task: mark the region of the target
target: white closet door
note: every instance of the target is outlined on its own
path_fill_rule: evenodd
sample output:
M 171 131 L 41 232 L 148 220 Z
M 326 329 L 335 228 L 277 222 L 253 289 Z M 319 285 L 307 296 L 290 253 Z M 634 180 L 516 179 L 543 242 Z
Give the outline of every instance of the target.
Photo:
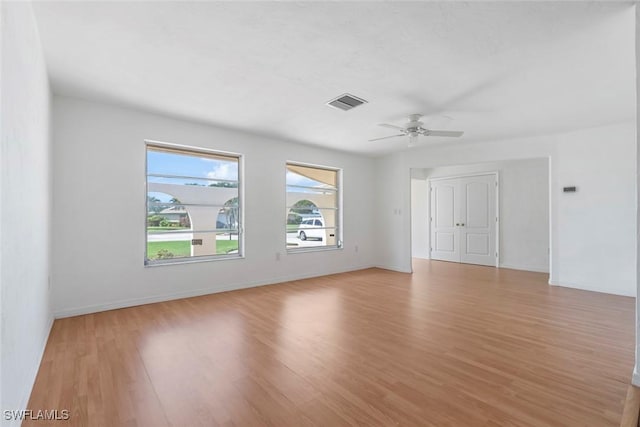
M 496 225 L 497 221 L 496 202 L 496 174 L 452 178 L 432 181 L 430 186 L 431 238 L 431 259 L 492 266 L 496 266 L 497 259 L 496 252 Z
M 460 252 L 460 261 L 466 263 L 496 266 L 496 195 L 496 175 L 481 175 L 477 176 L 459 178 L 460 188 Z
M 431 207 L 431 258 L 439 260 L 460 262 L 460 227 L 456 225 L 457 218 L 459 210 L 459 184 L 458 180 L 432 181 L 430 189 L 431 199 L 430 203 Z

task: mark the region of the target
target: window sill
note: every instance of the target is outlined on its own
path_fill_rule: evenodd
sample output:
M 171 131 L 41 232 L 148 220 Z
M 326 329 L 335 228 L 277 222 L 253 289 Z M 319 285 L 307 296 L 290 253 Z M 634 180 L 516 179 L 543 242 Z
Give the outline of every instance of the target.
M 343 247 L 333 246 L 326 246 L 322 247 L 314 247 L 292 248 L 286 248 L 287 254 L 307 253 L 310 252 L 338 251 L 343 250 Z
M 244 255 L 239 255 L 235 254 L 233 255 L 218 256 L 200 257 L 188 258 L 173 260 L 175 259 L 170 259 L 159 261 L 145 261 L 144 266 L 145 268 L 150 267 L 171 266 L 187 264 L 210 262 L 232 260 L 240 260 L 245 259 Z

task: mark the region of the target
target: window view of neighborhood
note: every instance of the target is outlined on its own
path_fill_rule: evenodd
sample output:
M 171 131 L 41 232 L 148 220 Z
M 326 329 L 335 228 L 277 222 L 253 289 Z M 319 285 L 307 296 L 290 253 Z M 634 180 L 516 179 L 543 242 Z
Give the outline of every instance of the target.
M 146 262 L 150 264 L 201 257 L 211 257 L 240 255 L 239 239 L 240 219 L 238 172 L 239 158 L 210 152 L 185 150 L 162 145 L 147 144 L 147 179 Z
M 287 249 L 294 250 L 312 247 L 341 247 L 339 232 L 339 208 L 338 185 L 338 170 L 314 167 L 288 163 L 286 167 L 287 211 L 286 239 Z

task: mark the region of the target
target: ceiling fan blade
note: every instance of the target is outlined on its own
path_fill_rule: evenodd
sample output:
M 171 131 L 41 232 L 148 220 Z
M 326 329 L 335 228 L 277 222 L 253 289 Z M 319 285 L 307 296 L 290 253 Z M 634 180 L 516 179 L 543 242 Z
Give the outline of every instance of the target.
M 379 126 L 394 129 L 399 130 L 404 132 L 405 130 L 405 128 L 404 127 L 388 124 L 379 124 Z
M 386 139 L 398 137 L 405 136 L 405 134 L 398 134 L 400 135 L 395 135 L 378 138 L 372 139 L 369 140 L 369 142 L 377 141 Z
M 465 133 L 462 131 L 452 131 L 434 130 L 430 130 L 426 129 L 424 133 L 425 136 L 432 136 L 453 137 L 459 137 L 463 135 Z

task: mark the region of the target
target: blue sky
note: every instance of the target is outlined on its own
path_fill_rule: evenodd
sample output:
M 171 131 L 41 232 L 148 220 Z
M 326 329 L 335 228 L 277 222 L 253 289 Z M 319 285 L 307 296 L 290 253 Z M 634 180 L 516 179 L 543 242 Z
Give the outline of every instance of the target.
M 176 175 L 199 177 L 203 178 L 202 182 L 191 179 L 181 179 L 181 180 L 161 178 L 149 178 L 150 181 L 156 182 L 179 183 L 190 183 L 197 182 L 203 185 L 208 185 L 217 179 L 230 180 L 238 180 L 238 163 L 236 162 L 213 159 L 148 150 L 147 153 L 147 174 L 153 174 Z M 324 186 L 321 183 L 289 171 L 286 172 L 286 185 L 314 186 Z M 162 193 L 149 193 L 150 196 L 156 197 L 163 202 L 168 202 L 170 198 Z M 295 191 L 305 191 L 298 188 L 291 188 Z
M 181 155 L 163 152 L 147 151 L 147 166 L 149 174 L 155 174 L 182 175 L 206 178 L 215 178 L 227 180 L 238 180 L 238 171 L 237 162 L 217 160 L 193 156 Z
M 180 175 L 201 178 L 203 180 L 185 179 L 173 179 L 152 177 L 148 180 L 152 182 L 160 182 L 177 184 L 196 183 L 207 186 L 215 181 L 215 179 L 228 180 L 238 180 L 238 163 L 233 161 L 226 161 L 200 157 L 147 150 L 147 174 Z M 161 202 L 168 202 L 172 197 L 162 193 L 151 192 L 147 195 L 158 198 Z

